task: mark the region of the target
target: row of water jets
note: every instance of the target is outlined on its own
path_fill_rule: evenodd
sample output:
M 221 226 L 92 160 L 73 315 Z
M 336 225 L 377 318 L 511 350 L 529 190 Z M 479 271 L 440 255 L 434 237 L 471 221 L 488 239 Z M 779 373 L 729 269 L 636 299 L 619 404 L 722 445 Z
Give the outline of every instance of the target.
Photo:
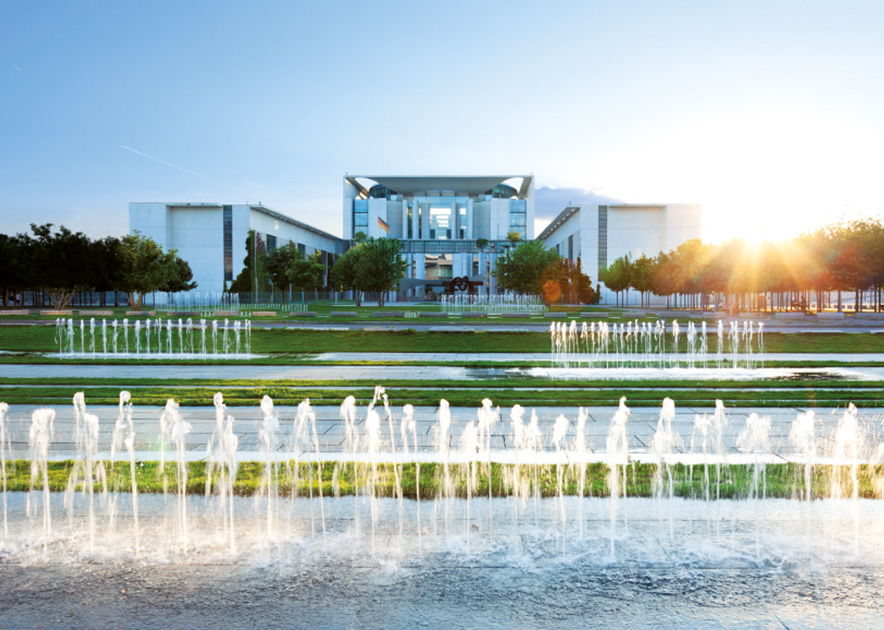
M 574 419 L 559 415 L 546 435 L 535 414 L 516 404 L 509 412 L 508 425 L 488 398 L 456 436 L 448 403 L 440 400 L 432 448 L 421 444 L 412 404 L 394 411 L 382 386 L 377 388 L 371 404 L 361 413 L 351 395 L 339 408 L 345 436 L 340 451 L 323 454 L 314 410 L 307 399 L 300 404 L 287 432 L 267 395 L 260 404 L 263 419 L 257 433 L 257 451 L 241 453 L 236 424 L 220 393 L 214 395 L 215 425 L 205 451 L 205 501 L 214 506 L 220 537 L 232 552 L 237 549 L 235 503 L 237 474 L 242 461 L 257 461 L 261 469 L 261 484 L 253 500 L 265 533 L 272 541 L 282 535 L 283 511 L 304 500 L 309 507 L 311 536 L 326 545 L 327 529 L 323 480 L 332 466 L 331 493 L 340 494 L 341 476 L 352 474 L 353 501 L 352 533 L 357 539 L 368 538 L 374 555 L 380 538 L 381 500 L 392 476 L 399 536 L 416 531 L 419 549 L 422 534 L 463 534 L 468 548 L 480 517 L 472 517 L 471 504 L 487 486 L 486 516 L 481 516 L 488 538 L 495 537 L 496 502 L 503 502 L 505 528 L 518 539 L 526 525 L 537 528 L 541 499 L 541 476 L 554 469 L 561 543 L 585 537 L 588 464 L 605 463 L 611 555 L 629 522 L 620 501 L 627 497 L 629 467 L 640 461 L 655 465 L 653 491 L 657 501 L 668 502 L 668 514 L 660 517 L 661 534 L 674 538 L 674 465 L 685 464 L 702 474 L 700 499 L 710 505 L 706 512 L 710 529 L 721 526 L 720 492 L 729 465 L 741 464 L 752 468 L 749 498 L 758 500 L 757 541 L 759 556 L 765 528 L 766 467 L 771 461 L 803 463 L 803 485 L 794 493 L 809 506 L 814 496 L 812 467 L 822 463 L 833 467 L 830 497 L 852 499 L 858 540 L 859 466 L 884 462 L 884 443 L 871 444 L 852 404 L 844 411 L 833 434 L 823 433 L 813 411 L 797 414 L 789 434 L 792 451 L 773 455 L 770 418 L 752 413 L 738 434 L 735 453 L 724 443 L 728 420 L 721 400 L 712 414 L 696 414 L 687 447 L 674 426 L 675 404 L 665 398 L 649 448 L 629 449 L 629 412 L 624 398 L 611 419 L 603 449 L 596 450 L 589 435 L 587 412 L 581 408 Z M 146 458 L 157 463 L 163 491 L 178 507 L 167 523 L 176 550 L 186 555 L 191 548 L 188 487 L 188 436 L 193 429 L 170 399 L 160 416 L 158 431 L 148 432 L 147 439 L 158 437 L 159 453 L 138 453 L 131 395 L 124 390 L 120 396 L 109 452 L 100 450 L 100 418 L 88 411 L 82 392 L 74 396 L 75 427 L 73 439 L 76 449 L 63 500 L 70 532 L 85 522 L 90 552 L 103 532 L 113 533 L 118 523 L 122 481 L 129 487 L 133 545 L 136 555 L 146 548 L 140 525 L 137 470 Z M 51 408 L 33 411 L 29 433 L 30 490 L 27 494 L 26 515 L 46 548 L 54 540 L 49 467 L 56 412 Z M 7 460 L 10 448 L 6 403 L 0 403 L 0 451 L 3 491 L 3 528 L 8 536 L 7 493 Z M 404 508 L 403 469 L 403 465 L 416 466 L 413 507 Z M 421 465 L 434 464 L 434 497 L 421 488 Z M 482 475 L 491 480 L 492 466 L 501 468 L 499 486 L 478 483 Z M 493 443 L 504 432 L 513 445 L 509 450 L 495 449 Z M 565 486 L 574 482 L 578 501 L 565 501 Z M 280 492 L 282 473 L 291 483 L 290 497 Z M 166 466 L 174 466 L 175 487 L 170 491 Z M 450 513 L 454 504 L 466 516 L 453 522 Z M 121 462 L 128 462 L 127 479 L 121 479 Z M 429 502 L 428 516 L 422 516 L 422 504 Z M 823 441 L 835 446 L 823 454 Z
M 508 293 L 492 295 L 456 293 L 452 295 L 442 294 L 440 302 L 442 312 L 448 315 L 459 315 L 465 313 L 472 313 L 481 312 L 493 315 L 505 313 L 525 313 L 526 315 L 544 313 L 547 309 L 543 302 L 537 296 L 520 294 Z
M 698 325 L 689 321 L 685 329 L 674 319 L 667 329 L 666 321 L 646 322 L 632 321 L 624 323 L 585 322 L 579 327 L 574 319 L 570 322 L 553 322 L 550 326 L 550 362 L 553 367 L 680 367 L 741 367 L 752 368 L 764 366 L 763 323 L 731 321 L 727 330 L 723 321 L 719 320 L 714 333 L 708 333 L 706 321 Z M 710 336 L 715 342 L 710 351 Z
M 56 323 L 56 340 L 60 355 L 81 357 L 96 356 L 148 356 L 185 357 L 216 355 L 231 355 L 236 356 L 251 355 L 251 320 L 186 319 L 158 318 L 142 320 L 114 319 L 110 320 L 80 319 L 78 324 L 73 318 L 57 318 Z

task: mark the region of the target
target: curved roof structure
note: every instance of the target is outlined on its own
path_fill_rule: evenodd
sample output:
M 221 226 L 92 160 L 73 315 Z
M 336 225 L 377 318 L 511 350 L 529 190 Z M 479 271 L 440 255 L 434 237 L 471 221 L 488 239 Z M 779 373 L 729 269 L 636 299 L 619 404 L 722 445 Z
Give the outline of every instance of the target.
M 426 191 L 452 191 L 467 196 L 480 195 L 489 191 L 495 186 L 511 179 L 521 179 L 521 184 L 516 187 L 520 197 L 526 196 L 534 176 L 528 175 L 469 176 L 403 176 L 347 175 L 346 180 L 360 190 L 366 190 L 365 186 L 357 180 L 362 179 L 367 179 L 384 186 L 400 194 L 409 196 Z

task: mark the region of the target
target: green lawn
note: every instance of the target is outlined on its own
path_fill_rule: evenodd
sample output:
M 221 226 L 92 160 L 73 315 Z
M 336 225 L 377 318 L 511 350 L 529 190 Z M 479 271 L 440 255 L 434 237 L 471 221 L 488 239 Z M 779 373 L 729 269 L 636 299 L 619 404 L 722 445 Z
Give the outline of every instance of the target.
M 338 352 L 366 353 L 377 352 L 446 352 L 450 353 L 503 352 L 545 353 L 550 350 L 549 333 L 541 332 L 454 331 L 450 332 L 417 331 L 410 329 L 391 331 L 338 330 L 292 330 L 255 328 L 252 333 L 252 353 L 269 355 Z M 769 333 L 764 335 L 764 350 L 769 353 L 884 353 L 884 335 L 836 333 Z M 0 331 L 0 351 L 56 353 L 59 347 L 54 326 L 1 326 Z M 710 352 L 715 353 L 717 340 L 710 334 L 709 339 Z M 134 349 L 134 340 L 130 340 L 130 349 Z M 682 337 L 682 351 L 686 340 Z
M 705 500 L 708 491 L 710 499 L 741 499 L 762 492 L 761 481 L 755 489 L 753 465 L 725 465 L 720 468 L 677 464 L 671 467 L 674 496 Z M 610 469 L 604 463 L 590 463 L 582 471 L 579 465 L 545 465 L 537 467 L 522 465 L 519 471 L 529 494 L 551 497 L 558 495 L 560 474 L 562 495 L 580 495 L 581 473 L 584 480 L 583 495 L 587 497 L 609 497 L 608 480 Z M 354 465 L 350 463 L 324 462 L 318 471 L 316 464 L 282 462 L 270 475 L 282 495 L 306 496 L 318 494 L 320 476 L 324 496 L 352 495 L 354 491 Z M 367 479 L 376 478 L 375 491 L 378 496 L 397 496 L 396 478 L 398 474 L 402 496 L 416 498 L 419 479 L 420 499 L 433 499 L 440 495 L 444 486 L 444 465 L 424 462 L 419 469 L 413 462 L 397 466 L 380 462 L 374 471 L 369 464 L 357 464 L 355 471 L 363 488 Z M 804 466 L 797 464 L 785 463 L 765 465 L 763 472 L 767 497 L 796 498 L 804 494 Z M 475 485 L 468 489 L 473 496 L 510 496 L 513 492 L 514 465 L 475 463 Z M 161 472 L 158 461 L 136 462 L 136 483 L 139 493 L 148 494 L 177 491 L 177 467 L 175 461 L 167 461 Z M 827 464 L 812 467 L 811 490 L 813 499 L 830 496 L 833 483 L 840 485 L 843 496 L 852 496 L 852 484 L 848 467 L 835 469 Z M 628 497 L 654 497 L 656 464 L 634 462 L 620 469 Z M 243 462 L 238 466 L 233 492 L 240 496 L 250 496 L 261 490 L 266 468 L 261 462 Z M 128 462 L 118 460 L 113 466 L 108 462 L 97 462 L 96 467 L 105 470 L 109 490 L 131 492 L 131 476 Z M 7 488 L 11 491 L 26 491 L 32 488 L 30 461 L 7 461 Z M 882 498 L 876 482 L 884 472 L 884 465 L 864 465 L 858 466 L 859 497 Z M 64 492 L 75 463 L 69 460 L 48 462 L 47 477 L 51 491 Z M 187 494 L 202 494 L 206 492 L 208 473 L 204 462 L 187 463 Z M 448 466 L 454 496 L 467 497 L 467 464 Z M 43 488 L 42 478 L 33 479 L 38 490 Z M 102 484 L 96 483 L 95 490 L 100 492 Z

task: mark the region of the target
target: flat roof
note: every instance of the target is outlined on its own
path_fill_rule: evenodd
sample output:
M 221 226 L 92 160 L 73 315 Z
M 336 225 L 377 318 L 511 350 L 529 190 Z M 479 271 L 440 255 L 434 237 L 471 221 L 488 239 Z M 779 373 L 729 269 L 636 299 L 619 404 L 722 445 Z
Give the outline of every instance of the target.
M 295 219 L 280 212 L 271 209 L 259 204 L 223 204 L 211 202 L 130 202 L 130 204 L 145 204 L 158 203 L 162 204 L 168 208 L 222 208 L 226 205 L 233 206 L 247 207 L 251 210 L 260 212 L 275 219 L 280 220 L 299 228 L 332 240 L 344 242 L 343 238 L 331 234 Z
M 384 186 L 402 195 L 413 195 L 420 192 L 435 190 L 449 190 L 470 195 L 477 195 L 482 194 L 492 189 L 497 185 L 511 179 L 522 179 L 519 189 L 519 197 L 526 196 L 534 175 L 521 175 L 515 174 L 505 175 L 461 176 L 416 176 L 394 175 L 353 175 L 347 174 L 345 179 L 360 190 L 367 190 L 357 179 L 367 179 Z

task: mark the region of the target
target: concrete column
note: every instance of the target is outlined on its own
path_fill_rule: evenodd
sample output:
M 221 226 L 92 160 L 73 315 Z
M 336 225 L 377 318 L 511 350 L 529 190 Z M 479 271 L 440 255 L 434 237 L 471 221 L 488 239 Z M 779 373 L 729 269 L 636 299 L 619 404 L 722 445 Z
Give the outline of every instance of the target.
M 494 295 L 497 291 L 497 284 L 496 280 L 493 275 L 494 270 L 497 256 L 496 252 L 489 255 L 489 259 L 490 265 L 488 282 L 490 289 L 490 293 Z
M 415 267 L 414 278 L 419 279 L 425 278 L 425 259 L 423 254 L 415 254 L 414 257 Z M 425 290 L 423 285 L 419 285 L 415 287 L 415 296 L 422 297 Z
M 401 229 L 402 233 L 400 235 L 400 239 L 406 239 L 408 234 L 408 216 L 407 209 L 408 205 L 407 201 L 403 197 L 402 204 L 402 212 Z
M 466 238 L 469 240 L 474 240 L 473 233 L 473 202 L 472 198 L 467 200 L 466 225 Z
M 452 272 L 454 277 L 459 277 L 464 275 L 463 270 L 463 254 L 457 253 L 453 254 L 452 267 Z
M 416 201 L 412 201 L 412 217 L 411 221 L 412 231 L 412 239 L 419 239 L 419 234 L 417 228 L 418 215 L 417 213 L 418 209 L 418 205 Z

